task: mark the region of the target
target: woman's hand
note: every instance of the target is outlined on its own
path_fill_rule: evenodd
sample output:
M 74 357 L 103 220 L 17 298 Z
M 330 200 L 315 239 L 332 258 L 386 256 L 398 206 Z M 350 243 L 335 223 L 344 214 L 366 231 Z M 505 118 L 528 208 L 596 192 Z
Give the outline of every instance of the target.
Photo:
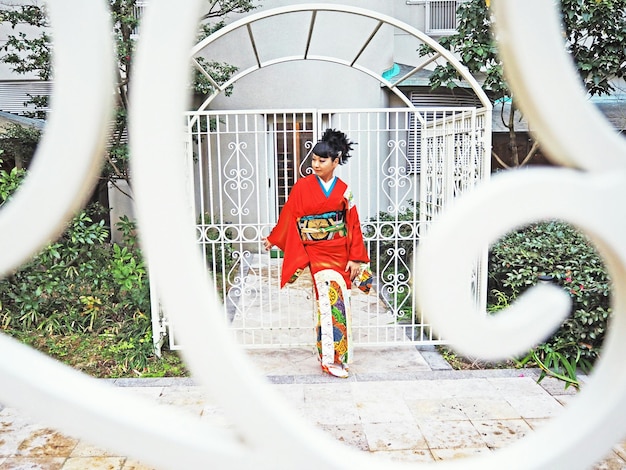
M 263 237 L 262 240 L 265 250 L 268 251 L 272 248 L 273 245 L 270 243 L 267 237 Z
M 357 276 L 361 266 L 361 263 L 356 261 L 348 261 L 348 262 L 346 266 L 345 271 L 350 273 L 350 278 L 352 282 L 356 277 Z

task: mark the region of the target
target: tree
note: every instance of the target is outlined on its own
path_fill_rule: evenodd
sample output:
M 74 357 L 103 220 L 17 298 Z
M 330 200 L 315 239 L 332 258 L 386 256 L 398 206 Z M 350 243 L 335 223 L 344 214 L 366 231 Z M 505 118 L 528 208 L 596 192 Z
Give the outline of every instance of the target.
M 118 57 L 117 104 L 106 157 L 106 164 L 102 174 L 102 180 L 114 183 L 121 178 L 130 183 L 128 171 L 127 118 L 129 85 L 132 77 L 132 61 L 135 45 L 135 34 L 139 25 L 142 2 L 135 0 L 109 0 Z M 52 40 L 50 36 L 45 7 L 35 0 L 27 4 L 0 4 L 0 22 L 10 25 L 14 33 L 9 35 L 5 44 L 0 50 L 4 55 L 0 56 L 0 61 L 10 65 L 13 71 L 19 74 L 33 74 L 42 80 L 55 79 L 51 64 Z M 224 25 L 223 18 L 232 13 L 243 13 L 254 9 L 253 0 L 207 0 L 205 14 L 200 18 L 199 41 Z M 220 84 L 228 80 L 236 69 L 230 65 L 213 61 L 204 61 L 203 63 L 215 81 Z M 213 90 L 211 83 L 200 74 L 195 74 L 194 91 L 201 94 L 210 94 Z M 32 96 L 29 101 L 38 109 L 30 117 L 44 118 L 47 105 L 47 97 Z M 37 33 L 31 36 L 19 28 L 19 26 L 34 27 Z
M 573 58 L 582 80 L 590 95 L 605 95 L 615 91 L 612 80 L 625 78 L 626 71 L 626 0 L 561 0 L 561 7 L 566 48 Z M 491 153 L 505 168 L 522 166 L 528 163 L 539 149 L 539 144 L 534 140 L 528 153 L 520 158 L 518 151 L 516 124 L 521 119 L 515 98 L 503 77 L 503 65 L 498 56 L 497 45 L 492 32 L 493 17 L 489 8 L 489 2 L 484 0 L 469 0 L 460 4 L 457 11 L 458 27 L 456 34 L 440 39 L 441 44 L 459 55 L 461 60 L 473 74 L 484 77 L 483 87 L 494 103 L 494 111 L 500 109 L 500 118 L 509 132 L 509 143 L 512 165 L 505 164 L 501 155 Z M 437 65 L 431 78 L 431 86 L 435 88 L 442 86 L 453 88 L 457 86 L 455 81 L 461 78 L 453 66 L 449 65 Z M 424 55 L 433 52 L 422 47 L 419 54 Z M 505 103 L 511 107 L 507 116 Z

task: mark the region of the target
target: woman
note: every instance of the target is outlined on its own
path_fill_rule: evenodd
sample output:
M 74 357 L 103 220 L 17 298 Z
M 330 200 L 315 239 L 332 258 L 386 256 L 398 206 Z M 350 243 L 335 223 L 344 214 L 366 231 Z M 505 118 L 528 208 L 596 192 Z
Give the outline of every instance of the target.
M 308 266 L 313 276 L 317 308 L 317 347 L 323 371 L 337 377 L 348 378 L 348 363 L 352 360 L 350 293 L 351 283 L 359 273 L 363 263 L 369 262 L 369 257 L 364 244 L 357 210 L 354 204 L 352 194 L 347 184 L 335 176 L 334 172 L 338 165 L 346 163 L 353 144 L 343 132 L 328 128 L 312 150 L 312 168 L 314 173 L 297 181 L 293 187 L 276 225 L 267 238 L 263 239 L 265 250 L 275 245 L 285 252 L 281 276 L 281 287 L 296 280 L 300 273 Z

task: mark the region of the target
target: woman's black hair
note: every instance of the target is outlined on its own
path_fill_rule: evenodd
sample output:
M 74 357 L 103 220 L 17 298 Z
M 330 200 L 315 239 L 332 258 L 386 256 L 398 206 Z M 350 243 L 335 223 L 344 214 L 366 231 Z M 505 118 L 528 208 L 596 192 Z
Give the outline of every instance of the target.
M 329 158 L 333 159 L 338 158 L 340 164 L 344 164 L 351 155 L 348 153 L 352 150 L 352 146 L 357 144 L 348 139 L 348 138 L 343 132 L 333 129 L 326 129 L 321 139 L 317 142 L 312 151 L 316 155 L 323 158 Z

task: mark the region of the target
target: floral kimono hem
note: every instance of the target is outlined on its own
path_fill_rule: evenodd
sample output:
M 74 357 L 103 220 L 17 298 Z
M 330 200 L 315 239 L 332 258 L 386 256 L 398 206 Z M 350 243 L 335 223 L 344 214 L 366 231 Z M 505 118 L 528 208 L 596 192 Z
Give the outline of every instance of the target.
M 323 369 L 336 364 L 347 370 L 347 366 L 352 358 L 352 350 L 350 292 L 347 287 L 343 276 L 334 270 L 326 269 L 313 274 L 317 296 L 317 349 L 320 361 Z

